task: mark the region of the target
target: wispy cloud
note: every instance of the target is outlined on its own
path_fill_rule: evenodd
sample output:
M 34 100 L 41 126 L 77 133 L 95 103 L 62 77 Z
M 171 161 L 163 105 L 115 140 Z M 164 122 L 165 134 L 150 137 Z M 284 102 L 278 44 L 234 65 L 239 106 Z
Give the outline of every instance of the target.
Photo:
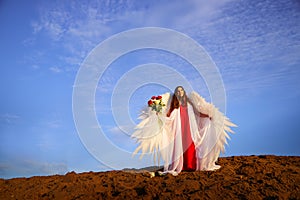
M 293 88 L 297 87 L 300 70 L 296 67 L 299 63 L 300 41 L 299 26 L 300 15 L 293 2 L 279 2 L 268 1 L 259 4 L 240 1 L 241 2 L 229 3 L 222 8 L 223 14 L 217 17 L 198 30 L 194 29 L 187 30 L 199 43 L 203 45 L 218 65 L 225 83 L 226 90 L 236 96 L 243 97 L 247 97 L 247 94 L 253 92 L 258 93 L 262 91 L 261 89 L 267 89 L 271 87 L 276 87 L 289 86 Z M 247 89 L 248 93 L 243 92 Z
M 13 114 L 5 113 L 7 114 L 4 114 L 0 115 L 0 122 L 8 124 L 11 124 L 15 122 L 20 119 L 20 116 Z
M 65 63 L 56 66 L 64 66 L 63 68 L 49 67 L 52 72 L 72 72 L 79 67 L 83 60 L 96 45 L 113 34 L 132 28 L 147 26 L 158 26 L 170 28 L 183 32 L 190 36 L 206 49 L 208 53 L 216 63 L 219 69 L 225 85 L 226 93 L 241 98 L 245 98 L 275 85 L 282 87 L 297 87 L 300 70 L 296 66 L 300 61 L 299 57 L 300 47 L 300 27 L 299 23 L 300 15 L 295 2 L 277 1 L 265 1 L 259 4 L 254 2 L 230 0 L 219 1 L 215 0 L 210 2 L 193 0 L 183 2 L 174 0 L 171 5 L 168 1 L 153 2 L 115 1 L 108 0 L 85 3 L 77 1 L 68 2 L 64 1 L 53 3 L 42 4 L 40 9 L 41 13 L 40 19 L 32 23 L 34 35 L 45 34 L 52 41 L 51 45 L 58 46 L 64 50 L 64 54 L 57 55 L 59 62 Z M 109 94 L 124 71 L 116 69 L 107 72 L 101 81 L 101 87 L 97 88 L 99 94 Z M 196 77 L 192 71 L 178 68 L 186 77 L 190 78 L 192 84 L 203 93 L 207 93 L 203 88 L 203 81 Z M 171 66 L 180 66 L 183 62 L 166 56 L 153 54 L 152 59 L 167 63 Z M 102 106 L 100 112 L 107 112 L 109 107 Z M 38 42 L 29 39 L 27 43 Z
M 62 126 L 62 121 L 60 120 L 52 120 L 54 121 L 49 121 L 45 124 L 47 124 L 47 127 L 52 128 L 58 128 Z
M 280 3 L 268 2 L 259 4 L 248 2 L 240 2 L 232 0 L 218 1 L 214 0 L 209 2 L 192 0 L 182 3 L 182 1 L 175 1 L 171 4 L 167 1 L 161 1 L 160 3 L 148 2 L 141 3 L 130 1 L 103 1 L 84 4 L 81 2 L 74 1 L 71 3 L 63 2 L 48 4 L 41 8 L 41 17 L 39 21 L 33 22 L 32 26 L 36 34 L 45 33 L 49 35 L 53 42 L 57 42 L 69 51 L 69 55 L 64 60 L 72 65 L 77 64 L 86 56 L 88 52 L 104 39 L 117 32 L 131 28 L 143 26 L 159 26 L 173 28 L 184 32 L 190 35 L 207 48 L 210 54 L 220 63 L 220 67 L 232 67 L 251 62 L 258 64 L 272 59 L 284 61 L 284 63 L 292 64 L 298 62 L 299 42 L 294 39 L 299 38 L 299 25 L 295 24 L 296 19 L 300 17 L 296 9 L 291 10 L 292 2 L 288 3 L 278 2 Z M 288 26 L 288 28 L 282 28 L 282 26 Z M 281 54 L 284 49 L 285 53 Z
M 58 67 L 51 67 L 48 69 L 52 72 L 57 73 L 61 73 L 62 71 L 62 69 Z
M 101 3 L 96 2 L 91 4 L 87 3 L 86 4 L 78 1 L 73 1 L 72 3 L 65 1 L 60 2 L 55 2 L 42 4 L 40 8 L 40 20 L 32 22 L 33 33 L 36 35 L 39 34 L 44 34 L 52 41 L 52 45 L 62 48 L 67 52 L 61 59 L 68 64 L 72 65 L 76 64 L 78 66 L 83 59 L 92 48 L 103 39 L 110 35 L 110 28 L 107 24 L 112 16 L 107 16 L 113 8 L 106 4 L 105 2 Z M 103 13 L 98 10 L 103 7 L 106 8 Z
M 171 4 L 167 1 L 162 1 L 158 3 L 150 2 L 118 1 L 108 1 L 95 1 L 92 3 L 83 3 L 75 0 L 71 3 L 64 1 L 54 3 L 42 4 L 40 10 L 41 16 L 39 20 L 32 22 L 32 25 L 34 34 L 43 34 L 47 35 L 54 45 L 58 45 L 66 50 L 68 55 L 64 56 L 62 60 L 71 65 L 79 65 L 83 58 L 100 42 L 115 33 L 132 28 L 144 26 L 157 26 L 173 28 L 180 30 L 185 30 L 188 26 L 197 29 L 199 24 L 206 22 L 220 13 L 218 9 L 230 1 L 214 1 L 210 2 L 190 0 L 183 3 L 182 1 L 175 1 Z

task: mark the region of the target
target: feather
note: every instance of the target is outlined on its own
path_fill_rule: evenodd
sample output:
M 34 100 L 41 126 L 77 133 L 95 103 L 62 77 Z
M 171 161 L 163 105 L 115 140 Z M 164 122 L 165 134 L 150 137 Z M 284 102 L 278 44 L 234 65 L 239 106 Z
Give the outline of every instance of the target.
M 231 129 L 231 127 L 238 127 L 233 123 L 217 108 L 213 104 L 206 102 L 205 98 L 201 97 L 198 93 L 192 92 L 189 96 L 190 103 L 193 105 L 190 111 L 189 109 L 190 125 L 193 129 L 192 133 L 197 152 L 197 159 L 199 159 L 199 170 L 214 170 L 220 168 L 215 163 L 219 156 L 220 152 L 225 152 L 225 144 L 228 145 L 227 140 L 231 139 L 228 133 L 234 133 Z M 162 109 L 162 113 L 157 115 L 155 111 L 148 107 L 143 109 L 138 117 L 141 121 L 135 128 L 135 130 L 131 137 L 137 140 L 138 145 L 132 155 L 136 155 L 139 151 L 141 153 L 140 158 L 141 158 L 146 154 L 152 154 L 154 162 L 159 163 L 161 158 L 165 161 L 165 171 L 168 164 L 172 164 L 172 160 L 170 158 L 173 153 L 175 143 L 171 143 L 179 136 L 180 138 L 182 134 L 176 134 L 170 130 L 174 128 L 169 122 L 173 120 L 177 120 L 175 116 L 179 117 L 180 113 L 173 111 L 171 116 L 167 118 L 166 114 L 170 106 L 170 93 L 166 93 L 162 95 L 162 102 L 166 105 Z M 209 116 L 212 119 L 204 118 L 194 112 L 198 112 Z M 181 172 L 181 168 L 179 171 L 168 171 L 168 173 L 175 174 Z M 177 145 L 181 144 L 180 141 Z
M 205 101 L 205 99 L 195 92 L 192 92 L 189 97 L 190 100 L 196 110 L 201 113 L 208 115 L 212 118 L 211 123 L 211 128 L 210 135 L 205 135 L 201 142 L 200 149 L 200 157 L 203 158 L 207 157 L 209 161 L 201 165 L 207 166 L 212 165 L 208 163 L 210 162 L 215 162 L 218 157 L 220 152 L 224 153 L 225 149 L 225 144 L 228 145 L 227 139 L 230 139 L 228 133 L 235 133 L 231 129 L 231 127 L 238 127 L 233 123 L 217 108 L 212 104 Z M 215 138 L 215 143 L 211 142 L 211 138 Z M 206 159 L 202 159 L 205 161 Z M 200 120 L 202 119 L 197 119 Z
M 166 113 L 168 109 L 168 104 L 170 96 L 170 93 L 166 93 L 162 95 L 159 96 L 162 96 L 162 101 L 165 105 L 167 105 L 162 108 L 162 113 L 157 115 L 155 111 L 153 111 L 148 107 L 143 109 L 140 114 L 138 119 L 142 120 L 141 121 L 135 128 L 135 132 L 131 135 L 131 137 L 137 140 L 138 146 L 133 153 L 133 156 L 137 154 L 140 150 L 141 152 L 140 158 L 142 158 L 144 155 L 149 153 L 153 155 L 154 162 L 158 161 L 159 163 L 160 156 L 159 152 L 162 136 L 162 130 L 161 128 L 164 124 Z

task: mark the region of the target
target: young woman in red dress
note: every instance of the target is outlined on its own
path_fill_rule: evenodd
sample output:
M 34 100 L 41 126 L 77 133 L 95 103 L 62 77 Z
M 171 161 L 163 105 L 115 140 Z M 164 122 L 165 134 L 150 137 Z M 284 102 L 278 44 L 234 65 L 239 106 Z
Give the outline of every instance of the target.
M 163 105 L 167 105 L 165 109 L 155 113 L 150 107 L 142 112 L 141 116 L 142 121 L 137 125 L 136 130 L 131 137 L 137 138 L 139 145 L 134 152 L 134 154 L 141 150 L 143 156 L 148 150 L 154 155 L 154 159 L 158 158 L 164 160 L 164 169 L 162 174 L 170 173 L 173 175 L 177 175 L 182 171 L 216 170 L 220 168 L 216 163 L 221 151 L 224 152 L 224 146 L 229 136 L 227 132 L 234 133 L 229 127 L 236 127 L 233 123 L 211 103 L 206 102 L 204 98 L 194 91 L 187 96 L 186 92 L 182 86 L 177 86 L 173 95 L 166 93 L 161 95 Z
M 167 114 L 168 118 L 169 117 L 174 109 L 180 109 L 181 128 L 182 138 L 183 159 L 183 166 L 182 170 L 185 171 L 195 171 L 196 169 L 196 151 L 194 143 L 192 139 L 192 134 L 191 134 L 189 118 L 188 112 L 188 108 L 187 104 L 190 103 L 185 91 L 183 87 L 181 86 L 177 86 L 179 87 L 176 87 L 171 101 L 170 108 Z M 202 117 L 208 117 L 210 116 L 200 113 L 198 114 Z

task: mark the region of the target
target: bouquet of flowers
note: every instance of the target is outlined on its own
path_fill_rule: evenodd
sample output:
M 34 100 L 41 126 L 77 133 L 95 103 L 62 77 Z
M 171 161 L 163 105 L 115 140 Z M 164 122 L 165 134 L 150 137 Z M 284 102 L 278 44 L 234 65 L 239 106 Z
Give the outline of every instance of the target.
M 157 113 L 161 113 L 163 106 L 165 106 L 165 105 L 162 101 L 162 96 L 152 96 L 150 100 L 148 102 L 148 106 L 152 108 L 152 111 L 156 111 Z

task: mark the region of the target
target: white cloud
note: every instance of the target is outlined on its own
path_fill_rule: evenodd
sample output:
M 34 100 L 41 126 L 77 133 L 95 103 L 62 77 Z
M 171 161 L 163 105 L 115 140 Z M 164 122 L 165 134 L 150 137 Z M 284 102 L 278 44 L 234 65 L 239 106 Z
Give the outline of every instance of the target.
M 94 1 L 85 4 L 81 2 L 74 1 L 71 3 L 64 1 L 42 5 L 40 20 L 31 23 L 35 34 L 47 33 L 54 44 L 58 45 L 66 51 L 68 55 L 59 55 L 59 60 L 65 63 L 63 68 L 51 67 L 51 72 L 74 72 L 83 60 L 96 45 L 113 34 L 132 28 L 146 26 L 160 26 L 175 29 L 187 34 L 199 42 L 208 52 L 219 68 L 224 81 L 227 92 L 231 92 L 235 95 L 245 96 L 244 89 L 259 90 L 279 83 L 285 85 L 295 84 L 299 70 L 294 67 L 299 61 L 300 43 L 296 40 L 299 36 L 299 25 L 294 23 L 300 14 L 295 10 L 292 2 L 287 3 L 267 1 L 263 3 L 257 4 L 250 2 L 231 0 L 219 1 L 215 0 L 208 2 L 203 0 L 175 1 L 171 3 L 167 1 L 154 2 L 118 1 L 106 1 Z M 106 87 L 98 88 L 107 92 L 107 88 L 114 88 L 111 80 L 105 80 Z M 179 61 L 166 60 L 173 66 Z M 268 69 L 267 65 L 272 65 L 272 70 Z
M 32 67 L 32 69 L 36 70 L 40 68 L 40 66 L 33 64 L 35 65 L 30 66 Z
M 55 120 L 47 122 L 47 126 L 51 128 L 55 128 L 54 129 L 58 128 L 62 126 L 62 121 L 60 120 Z
M 4 114 L 0 115 L 0 122 L 5 122 L 3 123 L 11 124 L 15 122 L 20 119 L 20 116 L 13 114 L 5 113 L 7 114 Z
M 70 56 L 67 56 L 64 61 L 73 65 L 75 60 L 77 65 L 98 43 L 115 33 L 131 28 L 143 26 L 158 26 L 174 28 L 182 30 L 188 27 L 193 27 L 198 26 L 200 22 L 205 22 L 213 16 L 219 13 L 219 8 L 229 1 L 213 1 L 209 3 L 202 1 L 191 0 L 183 3 L 182 1 L 175 1 L 171 4 L 167 1 L 161 1 L 160 3 L 146 2 L 141 3 L 132 1 L 96 1 L 85 4 L 81 2 L 73 1 L 72 3 L 61 1 L 63 2 L 42 5 L 40 10 L 41 16 L 39 20 L 32 23 L 33 31 L 36 34 L 46 33 L 49 36 L 53 43 L 63 47 L 69 52 Z
M 278 29 L 273 17 L 274 12 L 266 12 L 268 4 L 260 4 L 255 7 L 251 3 L 225 0 L 221 1 L 214 0 L 209 2 L 203 1 L 190 0 L 183 3 L 182 1 L 175 1 L 171 4 L 167 1 L 162 1 L 158 3 L 149 2 L 139 3 L 131 1 L 103 1 L 86 4 L 74 1 L 70 4 L 69 2 L 64 2 L 54 3 L 41 8 L 41 17 L 39 21 L 33 23 L 34 32 L 39 33 L 43 31 L 49 34 L 53 41 L 63 41 L 63 45 L 75 56 L 84 57 L 96 45 L 101 41 L 114 33 L 134 27 L 145 26 L 160 26 L 174 28 L 190 34 L 194 37 L 198 38 L 201 44 L 201 36 L 212 41 L 213 49 L 214 54 L 218 52 L 231 55 L 242 55 L 248 58 L 257 50 L 257 47 L 268 47 L 269 41 L 277 47 L 283 42 L 282 39 L 289 41 L 289 37 L 280 37 L 281 36 L 288 36 L 289 29 Z M 278 17 L 281 22 L 286 20 L 284 15 Z M 265 12 L 266 16 L 261 18 L 261 12 Z M 271 27 L 267 30 L 265 25 Z M 267 45 L 263 44 L 268 41 Z M 277 40 L 279 36 L 281 40 Z
M 208 2 L 203 0 L 177 1 L 170 2 L 166 1 L 155 2 L 113 1 L 106 1 L 95 1 L 91 3 L 85 3 L 74 1 L 70 3 L 66 1 L 48 4 L 42 7 L 40 20 L 32 23 L 35 34 L 47 33 L 54 44 L 58 45 L 68 52 L 67 55 L 59 55 L 59 60 L 66 63 L 63 68 L 53 67 L 48 68 L 54 73 L 74 71 L 93 48 L 102 41 L 115 33 L 132 28 L 144 26 L 159 26 L 173 28 L 187 34 L 199 42 L 208 52 L 219 68 L 225 84 L 226 92 L 242 97 L 247 97 L 246 89 L 258 92 L 275 84 L 296 86 L 295 82 L 300 72 L 294 65 L 299 62 L 300 43 L 296 40 L 299 36 L 299 25 L 295 24 L 295 19 L 299 18 L 299 13 L 292 9 L 294 3 L 277 3 L 269 1 L 258 4 L 243 1 L 229 0 L 219 1 L 215 0 Z M 107 93 L 114 87 L 115 79 L 114 74 L 108 74 L 102 81 L 102 87 L 97 87 L 100 93 Z M 179 63 L 175 61 L 166 57 L 161 59 L 167 61 L 173 66 Z M 272 65 L 272 70 L 267 66 Z
M 48 69 L 52 72 L 57 73 L 61 73 L 62 71 L 62 69 L 58 67 L 51 67 Z
M 222 9 L 223 13 L 220 17 L 212 20 L 203 27 L 205 28 L 187 30 L 197 41 L 205 47 L 219 67 L 224 80 L 227 92 L 233 92 L 233 95 L 240 97 L 249 97 L 248 94 L 259 93 L 265 89 L 284 86 L 297 87 L 297 82 L 300 71 L 296 66 L 300 61 L 299 57 L 300 45 L 296 38 L 299 37 L 299 23 L 294 24 L 300 16 L 293 8 L 292 3 L 287 4 L 268 2 L 257 4 L 246 2 L 235 2 L 227 5 Z M 247 93 L 243 92 L 247 89 Z

